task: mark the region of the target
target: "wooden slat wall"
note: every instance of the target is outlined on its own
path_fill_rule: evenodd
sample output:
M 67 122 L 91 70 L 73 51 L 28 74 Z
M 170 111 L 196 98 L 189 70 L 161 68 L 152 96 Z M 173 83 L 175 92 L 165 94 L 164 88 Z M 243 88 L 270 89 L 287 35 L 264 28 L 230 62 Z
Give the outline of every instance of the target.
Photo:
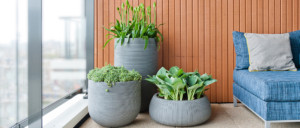
M 232 94 L 233 72 L 235 64 L 235 57 L 234 48 L 232 40 L 232 31 L 237 31 L 259 33 L 284 33 L 300 29 L 300 2 L 297 0 L 129 0 L 130 3 L 136 6 L 143 3 L 147 6 L 151 5 L 157 1 L 157 24 L 163 23 L 164 25 L 158 29 L 163 33 L 165 39 L 159 53 L 159 67 L 163 66 L 169 68 L 176 65 L 188 72 L 193 71 L 197 69 L 200 73 L 208 73 L 218 80 L 218 82 L 210 86 L 206 93 L 212 102 L 232 102 Z M 114 63 L 114 47 L 112 42 L 106 48 L 102 49 L 103 44 L 108 39 L 104 36 L 108 33 L 103 28 L 103 26 L 108 27 L 109 23 L 114 23 L 119 17 L 116 8 L 120 6 L 126 0 L 95 0 L 95 67 L 101 67 L 105 65 Z

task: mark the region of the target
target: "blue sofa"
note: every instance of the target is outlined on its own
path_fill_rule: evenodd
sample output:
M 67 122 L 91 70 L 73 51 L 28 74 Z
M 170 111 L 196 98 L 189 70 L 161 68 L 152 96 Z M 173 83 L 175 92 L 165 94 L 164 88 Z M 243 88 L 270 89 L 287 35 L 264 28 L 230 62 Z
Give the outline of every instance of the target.
M 248 72 L 249 62 L 249 58 L 246 40 L 243 33 L 234 31 L 233 33 L 233 37 L 236 54 L 236 65 L 233 78 L 234 78 L 233 88 L 234 102 L 234 106 L 237 106 L 237 99 L 252 111 L 265 122 L 265 128 L 270 128 L 270 123 L 283 122 L 300 122 L 300 69 L 300 30 L 298 31 L 290 32 L 290 39 L 293 56 L 293 60 L 295 64 L 298 69 L 296 72 L 292 71 L 274 71 L 252 72 Z

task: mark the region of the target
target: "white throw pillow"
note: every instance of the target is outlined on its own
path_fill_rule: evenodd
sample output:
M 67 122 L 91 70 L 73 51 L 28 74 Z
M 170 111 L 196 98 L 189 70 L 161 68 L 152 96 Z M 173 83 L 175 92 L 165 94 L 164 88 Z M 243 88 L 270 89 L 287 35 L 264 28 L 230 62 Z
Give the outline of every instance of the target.
M 250 72 L 257 71 L 289 71 L 297 71 L 297 70 L 293 61 L 292 62 L 293 57 L 292 55 L 289 37 L 289 33 L 281 34 L 263 34 L 245 33 L 244 36 L 246 37 L 248 48 L 249 56 L 249 60 L 250 64 L 249 69 Z

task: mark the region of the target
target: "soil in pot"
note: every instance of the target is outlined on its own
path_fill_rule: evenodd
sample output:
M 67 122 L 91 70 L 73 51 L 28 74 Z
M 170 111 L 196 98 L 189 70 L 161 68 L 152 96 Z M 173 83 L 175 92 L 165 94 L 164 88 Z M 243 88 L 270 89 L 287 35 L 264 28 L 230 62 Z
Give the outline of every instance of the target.
M 211 114 L 211 108 L 210 103 L 207 97 L 205 96 L 199 99 L 191 100 L 176 101 L 172 100 L 166 100 L 159 97 L 158 97 L 156 93 L 152 98 L 150 105 L 149 112 L 150 115 L 153 120 L 161 124 L 172 126 L 194 126 L 203 123 L 208 120 Z
M 108 127 L 119 127 L 127 125 L 131 123 L 137 116 L 140 110 L 141 102 L 141 81 L 117 82 L 113 87 L 108 87 L 107 83 L 103 82 L 96 82 L 89 80 L 88 97 L 89 97 L 88 102 L 88 110 L 91 117 L 95 122 L 103 126 Z

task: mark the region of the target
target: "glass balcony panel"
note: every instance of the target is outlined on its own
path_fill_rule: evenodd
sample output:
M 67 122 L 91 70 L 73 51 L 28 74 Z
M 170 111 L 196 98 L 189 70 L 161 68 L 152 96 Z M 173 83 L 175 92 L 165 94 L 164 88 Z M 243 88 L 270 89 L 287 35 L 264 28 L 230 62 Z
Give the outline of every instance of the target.
M 85 25 L 84 0 L 43 0 L 43 107 L 45 107 L 70 93 L 84 86 L 84 84 L 86 77 L 86 65 L 85 30 Z
M 0 25 L 0 35 L 2 35 L 0 39 L 0 103 L 0 127 L 2 128 L 9 127 L 20 121 L 24 119 L 28 116 L 28 83 L 27 79 L 28 75 L 28 60 L 27 56 L 28 36 L 28 0 L 12 0 L 6 1 L 0 1 L 0 18 L 1 16 Z

